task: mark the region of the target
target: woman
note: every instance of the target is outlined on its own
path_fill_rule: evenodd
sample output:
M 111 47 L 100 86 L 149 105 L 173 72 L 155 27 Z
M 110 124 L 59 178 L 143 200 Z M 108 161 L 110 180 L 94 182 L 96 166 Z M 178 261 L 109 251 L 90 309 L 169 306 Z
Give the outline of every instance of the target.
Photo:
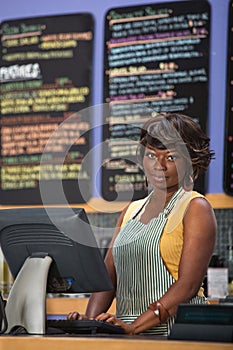
M 142 333 L 164 335 L 169 334 L 179 303 L 207 303 L 201 287 L 215 245 L 216 223 L 212 208 L 203 195 L 191 190 L 193 183 L 202 171 L 207 169 L 213 154 L 209 149 L 209 139 L 202 131 L 197 123 L 187 116 L 173 113 L 162 113 L 146 122 L 142 130 L 138 155 L 145 172 L 147 183 L 152 190 L 145 199 L 132 202 L 123 212 L 118 221 L 116 230 L 105 260 L 107 268 L 113 282 L 114 290 L 110 292 L 94 293 L 90 298 L 85 317 L 75 312 L 69 314 L 67 318 L 93 318 L 106 321 L 121 326 L 127 334 L 135 334 Z M 116 316 L 106 313 L 115 296 L 116 298 Z

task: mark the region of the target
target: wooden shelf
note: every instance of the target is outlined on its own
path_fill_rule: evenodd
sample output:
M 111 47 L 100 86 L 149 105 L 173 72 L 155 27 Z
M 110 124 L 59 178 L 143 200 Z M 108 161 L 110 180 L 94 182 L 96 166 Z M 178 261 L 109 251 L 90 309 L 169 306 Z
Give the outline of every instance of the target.
M 111 212 L 120 212 L 127 206 L 128 202 L 109 202 L 99 198 L 92 198 L 87 204 L 87 211 L 92 212 L 102 212 L 106 213 Z M 227 209 L 232 208 L 233 210 L 233 196 L 229 196 L 225 194 L 206 194 L 206 197 L 215 210 L 220 208 Z
M 68 313 L 73 311 L 77 311 L 81 314 L 85 314 L 87 304 L 89 299 L 87 298 L 79 297 L 73 298 L 75 297 L 57 297 L 55 298 L 47 298 L 46 301 L 46 313 L 49 314 L 68 314 Z M 115 298 L 108 312 L 114 314 L 115 314 L 116 310 Z
M 74 204 L 70 204 L 70 206 L 76 208 L 80 207 L 85 209 L 87 213 L 113 213 L 120 212 L 127 206 L 129 202 L 120 202 L 114 201 L 110 202 L 105 200 L 101 198 L 92 198 L 86 203 Z M 214 194 L 208 193 L 210 194 L 206 194 L 206 197 L 213 207 L 215 209 L 219 209 L 221 208 L 226 209 L 233 208 L 233 197 L 222 193 L 218 194 Z M 0 209 L 26 208 L 34 208 L 41 207 L 41 205 L 26 205 L 18 206 L 10 205 L 4 206 L 6 205 L 0 205 Z M 63 207 L 63 205 L 55 205 L 55 207 Z M 54 207 L 54 205 L 50 205 L 49 207 Z
M 233 196 L 229 196 L 225 194 L 206 194 L 206 197 L 211 204 L 214 209 L 227 209 L 232 208 L 233 210 Z

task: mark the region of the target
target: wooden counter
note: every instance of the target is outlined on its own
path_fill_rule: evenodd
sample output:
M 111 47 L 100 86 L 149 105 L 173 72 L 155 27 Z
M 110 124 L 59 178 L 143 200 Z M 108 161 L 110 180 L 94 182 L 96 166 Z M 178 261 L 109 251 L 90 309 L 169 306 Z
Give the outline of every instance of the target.
M 0 337 L 0 350 L 83 350 L 154 350 L 228 350 L 233 349 L 233 344 L 229 343 L 180 341 L 175 341 L 148 336 L 130 336 L 126 335 L 108 336 L 89 336 L 89 337 L 70 335 L 65 336 L 61 335 L 48 336 L 32 335 L 22 335 L 12 336 L 4 335 Z M 46 303 L 47 314 L 66 314 L 71 311 L 77 310 L 81 313 L 85 312 L 86 305 L 88 301 L 88 298 L 47 298 Z M 115 313 L 115 300 L 109 312 Z
M 42 336 L 0 336 L 0 350 L 88 350 L 155 350 L 233 350 L 233 343 L 219 343 L 178 341 L 149 339 L 145 337 L 131 336 L 124 336 L 123 338 L 109 337 L 70 337 L 72 336 L 64 337 L 56 336 L 52 337 Z
M 101 198 L 91 198 L 87 203 L 75 204 L 70 204 L 71 207 L 80 207 L 84 208 L 87 213 L 109 213 L 120 212 L 127 206 L 128 202 L 112 201 L 107 201 Z M 230 196 L 223 193 L 215 194 L 207 193 L 206 196 L 209 201 L 213 207 L 213 208 L 218 209 L 223 208 L 221 209 L 226 209 L 233 208 L 233 196 Z M 19 206 L 9 205 L 0 205 L 0 209 L 24 208 L 41 207 L 41 205 L 23 205 Z M 60 207 L 57 204 L 56 207 Z

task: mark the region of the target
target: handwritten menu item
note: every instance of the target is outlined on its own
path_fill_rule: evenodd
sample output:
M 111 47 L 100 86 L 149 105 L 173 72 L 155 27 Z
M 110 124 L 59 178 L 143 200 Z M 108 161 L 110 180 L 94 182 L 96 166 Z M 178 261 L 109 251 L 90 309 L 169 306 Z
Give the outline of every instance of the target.
M 67 15 L 30 18 L 1 22 L 1 59 L 0 63 L 1 101 L 1 117 L 0 121 L 1 135 L 1 165 L 0 204 L 40 204 L 41 200 L 39 186 L 40 160 L 46 144 L 50 137 L 60 124 L 67 121 L 67 128 L 62 134 L 58 142 L 51 147 L 51 152 L 47 153 L 46 170 L 42 174 L 40 181 L 50 182 L 56 193 L 56 183 L 62 180 L 64 189 L 68 202 L 77 203 L 84 202 L 76 178 L 86 189 L 85 197 L 90 197 L 89 190 L 90 175 L 81 166 L 82 160 L 89 149 L 89 141 L 90 119 L 79 112 L 91 105 L 91 101 L 93 53 L 93 19 L 91 15 L 86 13 Z M 63 164 L 62 177 L 57 170 L 68 145 L 70 145 Z M 69 117 L 76 114 L 76 123 L 69 122 Z M 70 144 L 75 135 L 77 139 Z M 54 197 L 51 202 L 57 201 Z
M 228 34 L 228 63 L 227 86 L 226 110 L 225 125 L 224 158 L 224 179 L 223 183 L 224 191 L 229 195 L 233 195 L 233 1 L 231 1 L 229 5 Z
M 144 176 L 138 165 L 135 157 L 139 133 L 139 129 L 148 118 L 160 112 L 177 112 L 186 113 L 192 117 L 206 130 L 208 110 L 209 40 L 210 22 L 210 9 L 207 1 L 183 1 L 110 9 L 106 15 L 105 26 L 105 51 L 104 62 L 105 66 L 104 81 L 104 102 L 109 103 L 109 114 L 105 120 L 109 127 L 103 136 L 108 143 L 108 152 L 104 152 L 102 196 L 106 199 L 129 199 L 132 194 L 135 200 L 145 195 Z M 204 176 L 196 185 L 196 189 L 204 193 Z

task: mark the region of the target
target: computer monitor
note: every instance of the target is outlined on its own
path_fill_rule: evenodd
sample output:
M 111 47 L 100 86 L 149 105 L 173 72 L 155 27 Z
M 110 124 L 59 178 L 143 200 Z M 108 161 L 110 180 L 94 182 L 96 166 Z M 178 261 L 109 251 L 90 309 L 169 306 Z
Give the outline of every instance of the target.
M 46 292 L 57 293 L 89 293 L 113 289 L 111 280 L 109 276 L 84 209 L 67 207 L 59 208 L 49 207 L 47 208 L 21 208 L 0 210 L 0 242 L 3 254 L 15 280 L 7 301 L 6 310 L 9 325 L 8 330 L 12 329 L 18 322 L 24 327 L 29 329 L 29 333 L 45 333 L 45 312 L 42 311 L 40 325 L 31 326 L 33 316 L 38 319 L 38 314 L 44 308 Z M 19 319 L 12 316 L 18 308 L 27 310 L 25 316 L 18 315 Z M 25 327 L 25 317 L 28 319 Z

